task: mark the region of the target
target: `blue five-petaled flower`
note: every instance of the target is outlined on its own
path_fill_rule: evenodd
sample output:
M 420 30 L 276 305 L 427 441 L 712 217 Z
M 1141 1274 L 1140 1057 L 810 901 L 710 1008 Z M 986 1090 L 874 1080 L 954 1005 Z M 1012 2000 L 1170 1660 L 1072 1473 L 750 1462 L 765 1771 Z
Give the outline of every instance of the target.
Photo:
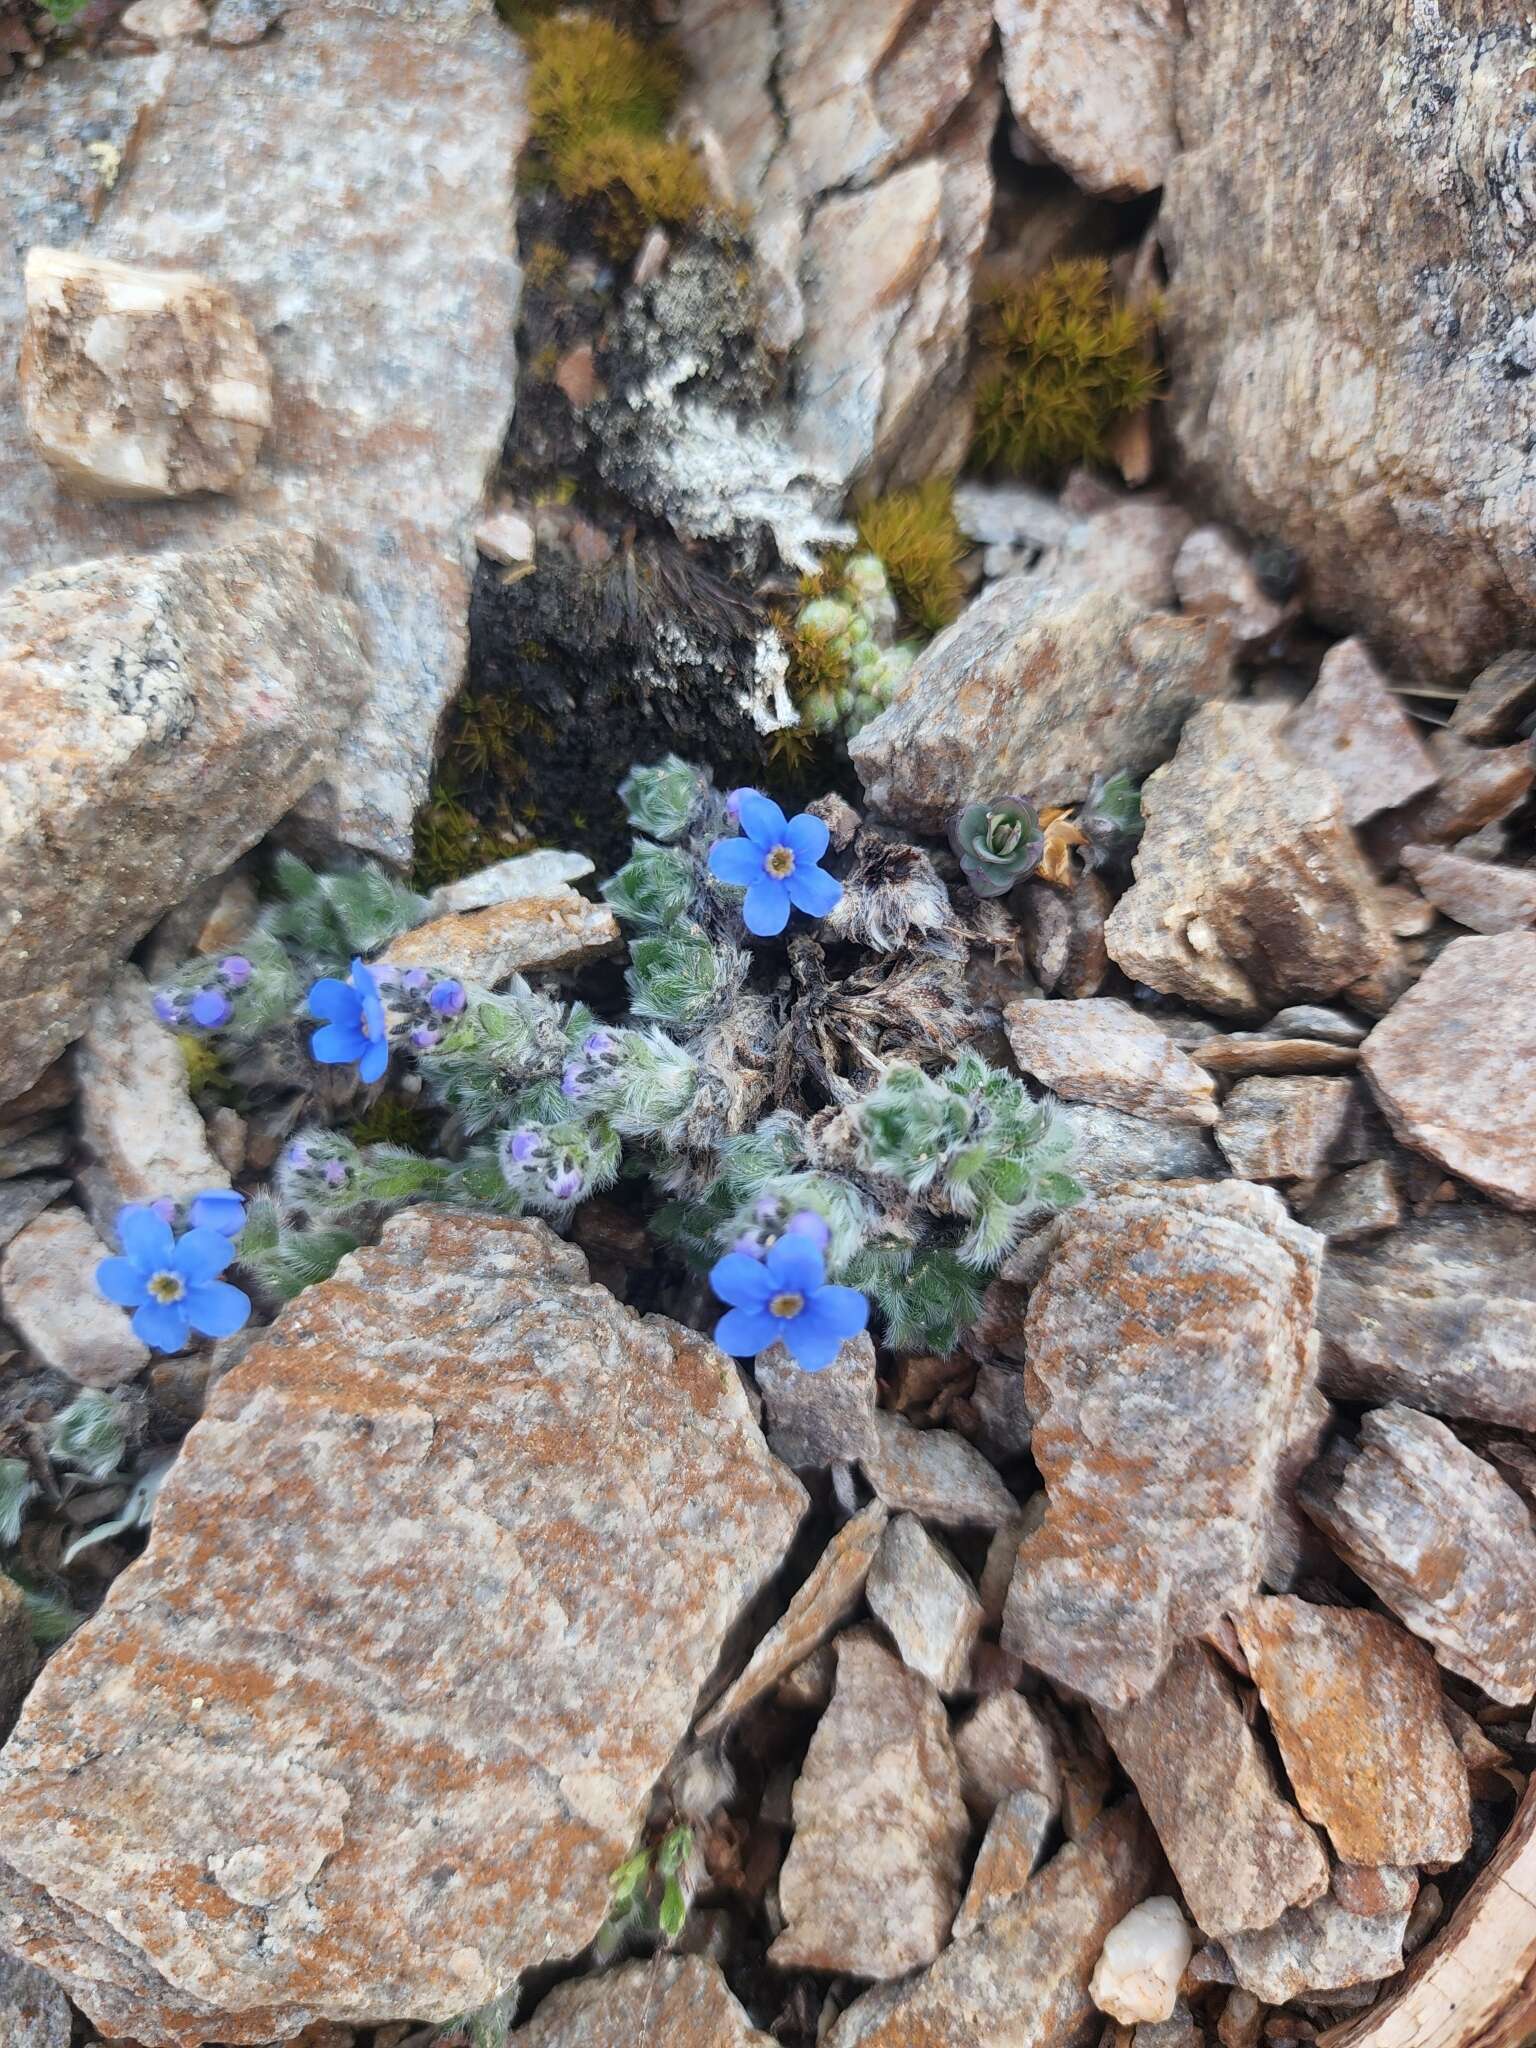
M 785 929 L 792 905 L 810 916 L 824 917 L 836 906 L 843 893 L 841 885 L 817 866 L 829 843 L 828 827 L 809 812 L 787 821 L 781 807 L 770 798 L 751 790 L 736 793 L 735 801 L 743 837 L 715 841 L 708 854 L 709 871 L 720 881 L 747 889 L 742 913 L 748 930 L 759 936 L 774 936 Z
M 217 1278 L 237 1255 L 232 1238 L 217 1228 L 195 1227 L 177 1238 L 170 1225 L 150 1207 L 131 1205 L 119 1211 L 116 1228 L 123 1255 L 106 1258 L 96 1268 L 97 1285 L 109 1301 L 132 1310 L 132 1332 L 151 1349 L 170 1353 L 185 1348 L 192 1332 L 213 1338 L 229 1336 L 244 1325 L 251 1311 L 250 1299 L 239 1289 Z
M 313 1034 L 310 1048 L 316 1060 L 325 1064 L 357 1064 L 360 1079 L 368 1085 L 382 1078 L 389 1059 L 386 1014 L 375 977 L 361 960 L 353 959 L 348 981 L 327 977 L 316 981 L 308 992 L 310 1014 L 324 1020 L 323 1028 Z
M 811 1238 L 790 1231 L 777 1240 L 761 1260 L 739 1252 L 728 1253 L 717 1262 L 709 1275 L 716 1295 L 730 1306 L 715 1328 L 715 1339 L 725 1351 L 741 1356 L 754 1355 L 782 1340 L 799 1367 L 816 1372 L 831 1364 L 844 1342 L 864 1330 L 868 1319 L 868 1301 L 852 1288 L 827 1284 L 822 1252 Z

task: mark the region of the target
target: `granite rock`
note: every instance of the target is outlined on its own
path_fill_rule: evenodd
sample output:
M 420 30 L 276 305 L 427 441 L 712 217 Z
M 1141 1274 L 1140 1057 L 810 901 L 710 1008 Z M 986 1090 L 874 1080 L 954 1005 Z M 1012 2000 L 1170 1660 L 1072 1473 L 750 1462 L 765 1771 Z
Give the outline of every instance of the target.
M 1159 187 L 1179 146 L 1174 117 L 1174 73 L 1182 26 L 1182 10 L 1171 0 L 1003 0 L 995 0 L 1005 88 L 1012 114 L 1031 143 L 1086 189 L 1123 199 Z
M 80 1031 L 112 970 L 161 914 L 257 841 L 326 771 L 363 698 L 367 675 L 355 608 L 344 593 L 335 556 L 303 535 L 272 535 L 208 551 L 103 561 L 42 573 L 0 595 L 0 932 L 9 971 L 0 1004 L 0 1101 L 28 1087 Z
M 1032 1448 L 1049 1496 L 1045 1520 L 1020 1547 L 1005 1617 L 1003 1645 L 1097 1703 L 1121 1708 L 1154 1686 L 1179 1642 L 1208 1628 L 1257 1588 L 1272 1530 L 1277 1480 L 1288 1445 L 1303 1417 L 1315 1374 L 1314 1310 L 1321 1242 L 1290 1219 L 1273 1191 L 1231 1183 L 1134 1192 L 1090 1201 L 1062 1218 L 1055 1251 L 1030 1301 L 1026 1325 L 1026 1389 L 1037 1420 Z
M 289 1305 L 215 1388 L 162 1493 L 147 1554 L 47 1666 L 0 1761 L 7 1828 L 0 1868 L 0 1937 L 51 1971 L 104 2030 L 160 2048 L 284 2039 L 314 2020 L 442 2019 L 483 2004 L 528 1967 L 579 1952 L 607 1914 L 610 1872 L 633 1845 L 656 1779 L 679 1741 L 731 1624 L 781 1562 L 805 1503 L 801 1489 L 765 1451 L 734 1368 L 705 1340 L 661 1318 L 639 1319 L 586 1279 L 584 1260 L 541 1224 L 418 1207 L 387 1221 L 381 1239 Z
M 1252 552 L 1229 528 L 1209 524 L 1192 530 L 1181 547 L 1173 569 L 1178 601 L 1184 612 L 1225 622 L 1239 651 L 1257 649 L 1274 638 L 1288 619 L 1292 607 L 1273 598 L 1263 588 L 1253 565 Z
M 1394 1403 L 1363 1416 L 1357 1445 L 1338 1441 L 1304 1479 L 1299 1498 L 1335 1550 L 1412 1632 L 1427 1643 L 1441 1666 L 1470 1680 L 1503 1705 L 1525 1705 L 1536 1693 L 1536 1536 L 1530 1510 L 1494 1467 L 1460 1442 L 1442 1421 Z
M 1512 867 L 1471 857 L 1448 848 L 1410 844 L 1402 848 L 1402 867 L 1423 895 L 1455 923 L 1485 936 L 1536 925 L 1536 869 Z
M 1013 899 L 1023 931 L 1026 958 L 1032 973 L 1044 993 L 1075 999 L 1096 996 L 1110 970 L 1103 925 L 1115 899 L 1098 873 L 1084 872 L 1069 891 L 1033 880 L 1016 889 Z
M 1325 1181 L 1301 1211 L 1301 1220 L 1325 1239 L 1331 1248 L 1360 1244 L 1395 1230 L 1405 1221 L 1405 1206 L 1389 1164 L 1378 1158 L 1353 1167 Z M 1324 1301 L 1333 1271 L 1331 1262 L 1325 1266 Z M 1320 1323 L 1326 1332 L 1327 1313 L 1320 1299 Z
M 1437 785 L 1440 772 L 1401 701 L 1392 691 L 1361 638 L 1354 637 L 1335 644 L 1323 659 L 1315 686 L 1285 726 L 1285 739 L 1294 754 L 1340 787 L 1346 821 L 1355 826 L 1380 812 L 1405 804 Z
M 1116 999 L 1098 998 L 1067 1002 L 1020 998 L 1005 1006 L 1004 1023 L 1017 1066 L 1064 1100 L 1083 1101 L 1168 1122 L 1213 1125 L 1219 1116 L 1213 1080 L 1146 1014 Z
M 279 32 L 234 48 L 186 39 L 159 51 L 42 67 L 0 103 L 0 216 L 8 249 L 41 244 L 86 256 L 212 276 L 236 298 L 272 367 L 273 428 L 238 494 L 143 505 L 90 505 L 64 499 L 27 440 L 19 406 L 0 417 L 0 556 L 11 579 L 94 556 L 244 540 L 299 527 L 335 545 L 354 580 L 373 666 L 360 707 L 349 708 L 339 760 L 318 744 L 304 811 L 317 843 L 342 841 L 407 863 L 412 814 L 427 793 L 438 722 L 464 677 L 473 525 L 502 447 L 513 398 L 519 273 L 514 241 L 514 169 L 524 130 L 522 46 L 483 0 L 287 0 Z M 14 362 L 25 316 L 20 268 L 0 280 L 0 360 Z
M 1135 882 L 1106 922 L 1106 941 L 1112 958 L 1132 978 L 1221 1015 L 1260 1015 L 1280 1004 L 1356 991 L 1362 1006 L 1380 1009 L 1397 989 L 1397 949 L 1375 879 L 1350 832 L 1336 784 L 1291 757 L 1282 741 L 1284 706 L 1210 704 L 1190 718 L 1173 761 L 1150 777 L 1143 791 L 1145 830 L 1133 863 Z
M 845 1342 L 831 1365 L 810 1374 L 796 1364 L 782 1345 L 773 1346 L 754 1360 L 753 1375 L 764 1403 L 766 1436 L 775 1455 L 796 1470 L 822 1469 L 833 1464 L 855 1462 L 875 1452 L 876 1439 L 875 1415 L 878 1391 L 874 1345 L 866 1333 Z
M 1536 931 L 1454 940 L 1374 1030 L 1361 1049 L 1361 1064 L 1397 1138 L 1514 1210 L 1536 1211 L 1536 1128 L 1529 1111 L 1536 1088 Z
M 885 1627 L 906 1666 L 930 1681 L 941 1694 L 952 1694 L 964 1688 L 984 1616 L 974 1586 L 949 1553 L 930 1536 L 914 1516 L 900 1514 L 888 1523 L 865 1587 L 871 1614 Z
M 1235 1175 L 1251 1180 L 1309 1180 L 1325 1174 L 1334 1163 L 1355 1115 L 1354 1084 L 1349 1079 L 1294 1075 L 1277 1077 L 1255 1076 L 1238 1082 L 1223 1102 L 1215 1137 Z
M 68 1178 L 22 1175 L 0 1183 L 0 1250 L 10 1243 L 34 1218 L 41 1215 L 69 1186 Z M 4 1150 L 4 1140 L 0 1138 L 0 1150 Z
M 1501 655 L 1474 679 L 1456 704 L 1450 722 L 1450 730 L 1465 741 L 1480 745 L 1495 745 L 1514 741 L 1536 711 L 1536 652 L 1524 647 Z
M 1468 1774 L 1444 1719 L 1439 1675 L 1429 1654 L 1389 1618 L 1362 1609 L 1313 1605 L 1289 1596 L 1260 1597 L 1233 1618 L 1248 1665 L 1270 1721 L 1296 1801 L 1307 1818 L 1326 1830 L 1338 1859 L 1352 1864 L 1449 1866 L 1459 1861 L 1472 1844 Z
M 43 1970 L 0 1951 L 0 2036 L 9 2048 L 71 2048 L 72 2016 L 65 1995 Z
M 1132 1706 L 1099 1714 L 1113 1750 L 1138 1791 L 1195 1921 L 1208 1936 L 1268 1927 L 1290 1906 L 1309 1904 L 1328 1888 L 1328 1862 L 1319 1839 L 1287 1799 L 1229 1681 L 1199 1644 L 1179 1648 L 1157 1686 Z
M 1410 674 L 1459 675 L 1522 638 L 1536 600 L 1536 572 L 1527 547 L 1536 397 L 1528 378 L 1528 176 L 1520 96 L 1529 56 L 1524 20 L 1512 11 L 1400 6 L 1397 0 L 1258 0 L 1244 7 L 1190 0 L 1175 111 L 1183 149 L 1170 168 L 1158 229 L 1171 271 L 1164 322 L 1172 367 L 1167 423 L 1195 492 L 1243 530 L 1289 546 L 1305 561 L 1309 611 L 1321 621 L 1365 634 L 1386 661 Z
M 1409 1869 L 1380 1869 L 1368 1873 L 1380 1894 L 1380 1912 L 1363 1913 L 1348 1905 L 1338 1893 L 1343 1872 L 1335 1873 L 1334 1887 L 1312 1904 L 1287 1910 L 1271 1928 L 1227 1936 L 1221 1944 L 1238 1984 L 1271 2004 L 1373 1984 L 1402 1970 L 1404 1934 L 1419 1888 L 1416 1873 Z
M 1440 1204 L 1375 1245 L 1336 1246 L 1325 1263 L 1317 1313 L 1322 1340 L 1320 1375 L 1324 1387 L 1339 1398 L 1369 1402 L 1396 1401 L 1440 1414 L 1536 1431 L 1536 1224 L 1483 1205 Z
M 942 1703 L 930 1682 L 904 1667 L 865 1630 L 839 1637 L 836 1689 L 814 1735 L 793 1797 L 795 1833 L 778 1879 L 785 1925 L 768 1953 L 777 1968 L 840 1971 L 875 1979 L 892 1979 L 933 1960 L 944 1947 L 960 1900 L 960 1857 L 969 1833 L 955 1756 Z
M 1536 754 L 1527 743 L 1492 749 L 1472 746 L 1451 730 L 1435 731 L 1429 742 L 1441 776 L 1435 788 L 1405 805 L 1371 820 L 1363 835 L 1369 854 L 1388 873 L 1399 863 L 1408 845 L 1449 845 L 1501 821 L 1521 806 L 1536 780 Z
M 1167 758 L 1189 713 L 1233 687 L 1223 630 L 1158 612 L 1111 592 L 1038 588 L 1018 575 L 993 584 L 922 651 L 893 702 L 852 739 L 850 754 L 872 806 L 899 824 L 939 834 L 977 788 L 1025 788 L 1039 804 L 1071 804 L 1085 797 L 1093 763 L 1110 760 L 1138 778 Z
M 0 1310 L 39 1362 L 80 1386 L 111 1388 L 131 1379 L 149 1363 L 150 1351 L 133 1335 L 127 1313 L 102 1298 L 95 1285 L 95 1268 L 111 1251 L 77 1208 L 62 1205 L 46 1210 L 17 1233 L 0 1256 Z
M 875 1416 L 875 1449 L 861 1458 L 864 1473 L 876 1495 L 894 1512 L 906 1512 L 942 1526 L 997 1528 L 1016 1517 L 1018 1502 L 988 1460 L 956 1432 L 941 1429 L 919 1430 L 899 1417 L 880 1411 Z
M 955 1744 L 966 1802 L 977 1819 L 984 1822 L 1014 1793 L 1026 1792 L 1047 1801 L 1053 1819 L 1061 1805 L 1060 1773 L 1049 1729 L 1024 1694 L 1004 1689 L 987 1695 L 955 1729 Z
M 393 940 L 380 957 L 399 968 L 423 967 L 491 989 L 504 985 L 514 974 L 577 968 L 621 951 L 622 937 L 615 916 L 606 904 L 593 903 L 562 883 L 544 894 L 519 895 L 497 905 L 434 919 Z
M 978 1928 L 1022 1893 L 1038 1866 L 1057 1813 L 1053 1802 L 1038 1792 L 1022 1789 L 1008 1794 L 993 1810 L 952 1932 L 957 1942 Z
M 428 915 L 435 920 L 452 914 L 487 909 L 526 899 L 561 895 L 564 886 L 592 874 L 594 863 L 585 855 L 542 847 L 528 854 L 514 856 L 437 887 L 428 898 Z
M 255 334 L 229 290 L 195 273 L 153 271 L 59 249 L 32 248 L 25 264 L 26 314 L 18 373 L 27 429 L 38 452 L 67 492 L 91 499 L 163 499 L 234 490 L 250 469 L 272 418 L 271 375 Z
M 1128 1799 L 1099 1819 L 1080 1841 L 1066 1845 L 1013 1898 L 965 1938 L 955 1940 L 930 1968 L 898 1985 L 877 1986 L 850 2005 L 828 2034 L 827 2048 L 1051 2048 L 1092 2038 L 1097 2017 L 1087 1986 L 1109 1930 L 1158 1883 L 1162 1865 L 1154 1838 L 1136 1801 Z
M 771 2038 L 754 2027 L 728 1987 L 717 1964 L 702 1957 L 662 1953 L 646 1961 L 634 1961 L 557 1986 L 540 2004 L 531 2021 L 511 2036 L 512 2048 L 616 2048 L 617 2043 L 657 2041 L 669 2048 L 772 2048 Z
M 1058 1113 L 1062 1125 L 1071 1130 L 1074 1142 L 1072 1173 L 1092 1195 L 1110 1193 L 1127 1186 L 1168 1181 L 1223 1179 L 1229 1171 L 1208 1127 L 1157 1121 L 1106 1108 L 1065 1103 Z
M 1315 1038 L 1275 1036 L 1262 1029 L 1257 1031 L 1223 1033 L 1211 1036 L 1192 1048 L 1191 1056 L 1201 1069 L 1225 1079 L 1256 1075 L 1353 1072 L 1358 1063 L 1358 1047 Z

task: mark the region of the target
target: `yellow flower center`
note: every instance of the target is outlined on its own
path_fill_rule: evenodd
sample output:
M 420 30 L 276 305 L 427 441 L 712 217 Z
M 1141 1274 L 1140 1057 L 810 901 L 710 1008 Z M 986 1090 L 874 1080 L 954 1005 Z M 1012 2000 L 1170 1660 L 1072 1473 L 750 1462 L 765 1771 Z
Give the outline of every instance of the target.
M 790 848 L 783 845 L 773 847 L 764 860 L 765 870 L 770 877 L 780 880 L 786 880 L 795 870 L 795 857 Z
M 792 1319 L 800 1314 L 804 1306 L 804 1295 L 798 1292 L 786 1291 L 774 1295 L 770 1300 L 768 1305 L 770 1313 L 781 1319 Z
M 170 1304 L 181 1300 L 185 1293 L 185 1283 L 179 1275 L 168 1271 L 161 1271 L 152 1276 L 147 1284 L 147 1291 L 156 1302 Z

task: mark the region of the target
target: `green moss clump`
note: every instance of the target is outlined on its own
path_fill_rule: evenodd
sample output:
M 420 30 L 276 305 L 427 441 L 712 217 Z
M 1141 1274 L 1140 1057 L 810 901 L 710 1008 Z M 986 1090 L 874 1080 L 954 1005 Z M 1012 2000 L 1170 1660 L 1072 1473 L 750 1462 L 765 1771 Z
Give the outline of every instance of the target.
M 434 1132 L 433 1120 L 420 1104 L 399 1095 L 387 1094 L 379 1097 L 354 1121 L 347 1126 L 347 1135 L 355 1145 L 390 1144 L 420 1153 L 431 1149 Z
M 415 819 L 412 886 L 423 893 L 486 867 L 521 850 L 511 835 L 486 828 L 468 809 L 450 787 L 438 783 Z
M 982 312 L 979 330 L 985 360 L 977 387 L 974 457 L 981 466 L 1012 475 L 1051 476 L 1075 461 L 1104 461 L 1115 425 L 1159 395 L 1161 378 L 1150 351 L 1156 307 L 1127 305 L 1115 298 L 1108 262 L 1088 257 L 1059 262 L 1022 286 L 1000 293 Z
M 684 227 L 710 207 L 711 193 L 706 177 L 690 149 L 683 143 L 611 130 L 563 152 L 557 177 L 564 195 L 573 200 L 601 196 L 607 214 L 600 230 L 600 239 L 616 258 L 634 253 L 652 224 Z
M 185 1065 L 188 1091 L 193 1097 L 222 1085 L 226 1078 L 219 1055 L 207 1039 L 191 1032 L 176 1034 Z
M 959 566 L 969 546 L 955 518 L 952 488 L 946 479 L 936 478 L 916 488 L 889 493 L 870 502 L 858 513 L 858 529 L 863 547 L 879 558 L 900 608 L 912 626 L 932 634 L 956 619 L 967 594 Z

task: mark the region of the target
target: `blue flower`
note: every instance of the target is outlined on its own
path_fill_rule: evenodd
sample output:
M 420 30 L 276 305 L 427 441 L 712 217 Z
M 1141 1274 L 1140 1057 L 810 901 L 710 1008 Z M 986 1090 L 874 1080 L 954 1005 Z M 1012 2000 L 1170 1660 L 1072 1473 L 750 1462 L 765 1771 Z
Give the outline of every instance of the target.
M 834 1360 L 845 1340 L 865 1330 L 869 1303 L 856 1289 L 826 1284 L 822 1252 L 809 1237 L 787 1231 L 759 1261 L 734 1250 L 720 1259 L 709 1274 L 714 1291 L 730 1308 L 714 1329 L 715 1341 L 727 1351 L 740 1356 L 754 1355 L 782 1340 L 797 1364 L 807 1371 L 820 1371 Z
M 134 1311 L 130 1324 L 135 1335 L 152 1349 L 169 1353 L 185 1348 L 193 1331 L 208 1337 L 227 1337 L 243 1326 L 251 1311 L 251 1301 L 241 1290 L 216 1278 L 236 1257 L 232 1240 L 219 1229 L 193 1228 L 177 1239 L 170 1225 L 148 1207 L 128 1206 L 119 1211 L 116 1228 L 123 1255 L 103 1259 L 96 1268 L 97 1286 L 109 1301 Z
M 309 991 L 308 1002 L 311 1015 L 324 1020 L 323 1028 L 312 1035 L 311 1050 L 316 1060 L 329 1065 L 357 1062 L 360 1080 L 370 1084 L 382 1078 L 388 1063 L 387 1018 L 375 978 L 360 959 L 352 960 L 349 981 L 326 977 L 316 982 Z
M 742 913 L 748 930 L 759 936 L 772 936 L 784 931 L 792 905 L 810 916 L 823 917 L 835 907 L 843 893 L 840 883 L 817 867 L 829 844 L 828 826 L 808 812 L 788 821 L 777 803 L 755 791 L 735 792 L 743 837 L 716 841 L 709 850 L 708 867 L 717 880 L 747 889 Z
M 467 998 L 462 984 L 455 979 L 446 979 L 434 984 L 428 996 L 428 1002 L 431 1009 L 445 1016 L 456 1016 L 462 1013 L 466 1006 Z
M 231 1239 L 239 1238 L 245 1226 L 246 1212 L 245 1198 L 233 1188 L 211 1189 L 195 1197 L 190 1207 L 189 1220 L 192 1228 L 216 1230 Z
M 225 995 L 218 989 L 210 987 L 197 992 L 191 1000 L 190 1013 L 193 1022 L 204 1029 L 215 1029 L 227 1022 L 232 1014 L 232 1006 Z

